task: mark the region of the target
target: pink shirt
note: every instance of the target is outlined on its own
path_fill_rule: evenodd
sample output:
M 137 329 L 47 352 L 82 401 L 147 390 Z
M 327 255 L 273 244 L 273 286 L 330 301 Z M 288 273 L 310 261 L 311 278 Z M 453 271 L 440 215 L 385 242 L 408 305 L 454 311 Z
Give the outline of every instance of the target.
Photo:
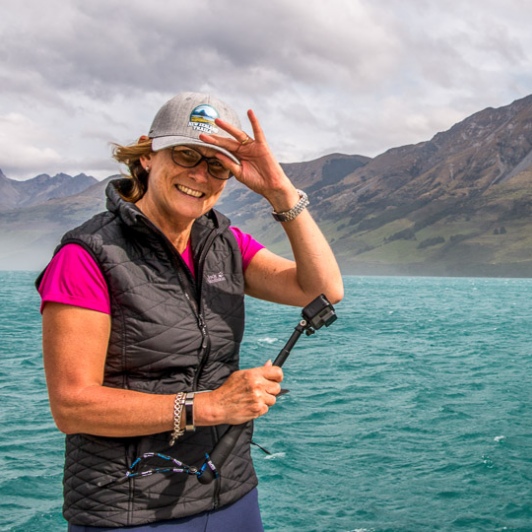
M 41 312 L 46 302 L 53 302 L 71 305 L 110 314 L 110 299 L 107 284 L 100 269 L 90 254 L 82 247 L 76 244 L 67 244 L 55 255 L 46 270 L 38 290 L 41 296 Z M 258 251 L 265 247 L 247 234 L 234 227 L 230 227 L 236 237 L 242 256 L 244 271 Z M 189 244 L 181 256 L 193 274 L 195 274 L 191 248 Z

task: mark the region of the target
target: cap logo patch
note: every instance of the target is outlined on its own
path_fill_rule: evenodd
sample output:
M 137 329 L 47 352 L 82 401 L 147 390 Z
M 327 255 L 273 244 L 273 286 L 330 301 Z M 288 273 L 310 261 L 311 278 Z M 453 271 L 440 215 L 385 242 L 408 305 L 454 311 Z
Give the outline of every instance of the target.
M 193 109 L 189 119 L 188 127 L 192 127 L 194 131 L 199 131 L 207 134 L 216 133 L 219 131 L 215 124 L 214 120 L 219 117 L 218 112 L 211 106 L 207 104 L 202 104 Z

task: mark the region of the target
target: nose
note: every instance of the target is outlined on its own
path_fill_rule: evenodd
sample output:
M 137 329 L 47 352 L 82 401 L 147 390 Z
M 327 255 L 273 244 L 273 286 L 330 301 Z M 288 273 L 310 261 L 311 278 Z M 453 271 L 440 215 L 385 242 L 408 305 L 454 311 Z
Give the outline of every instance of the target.
M 189 175 L 197 181 L 201 181 L 201 182 L 210 180 L 209 179 L 208 166 L 207 162 L 204 158 L 195 166 L 189 169 Z

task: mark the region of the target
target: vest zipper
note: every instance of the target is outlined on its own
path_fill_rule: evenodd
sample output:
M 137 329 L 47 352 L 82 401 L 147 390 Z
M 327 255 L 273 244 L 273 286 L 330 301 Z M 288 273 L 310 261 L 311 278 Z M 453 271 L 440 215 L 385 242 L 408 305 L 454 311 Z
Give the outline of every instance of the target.
M 197 264 L 197 278 L 196 282 L 197 304 L 198 305 L 197 312 L 198 325 L 202 334 L 202 352 L 199 365 L 194 378 L 194 391 L 196 391 L 199 379 L 202 371 L 209 357 L 211 344 L 208 329 L 204 318 L 202 293 L 203 281 L 204 265 L 207 254 L 211 247 L 214 240 L 222 231 L 218 228 L 213 228 L 205 240 L 198 257 Z
M 198 317 L 200 329 L 204 336 L 202 346 L 204 348 L 203 355 L 194 378 L 194 389 L 196 389 L 199 378 L 208 359 L 210 354 L 210 339 L 205 321 L 203 315 L 203 309 L 202 290 L 204 274 L 204 267 L 206 256 L 212 244 L 217 236 L 222 232 L 219 227 L 212 230 L 205 240 L 197 261 L 197 282 L 198 304 Z M 220 505 L 221 480 L 219 477 L 214 480 L 213 503 L 213 509 L 217 509 Z M 217 445 L 219 438 L 217 427 L 211 427 L 211 431 L 213 442 L 213 449 Z
M 207 328 L 201 309 L 198 309 L 197 318 L 199 328 L 202 335 L 201 353 L 200 354 L 198 367 L 194 376 L 193 385 L 193 391 L 196 391 L 197 389 L 199 378 L 209 356 L 211 343 Z
M 178 277 L 182 285 L 185 295 L 190 307 L 195 314 L 200 332 L 202 336 L 201 349 L 198 367 L 194 375 L 192 391 L 197 391 L 199 378 L 209 357 L 211 345 L 210 338 L 203 313 L 202 296 L 202 291 L 203 269 L 204 259 L 213 240 L 217 236 L 218 232 L 214 229 L 206 240 L 206 245 L 203 247 L 198 264 L 196 290 L 196 300 L 193 302 L 186 289 L 179 273 Z M 213 502 L 213 509 L 217 509 L 220 503 L 221 479 L 217 477 L 214 481 Z M 219 439 L 219 436 L 216 427 L 211 427 L 211 431 L 214 449 Z M 184 262 L 180 256 L 179 255 L 180 262 Z
M 177 275 L 188 303 L 196 318 L 202 337 L 200 360 L 198 367 L 193 380 L 193 391 L 197 390 L 199 378 L 204 367 L 209 357 L 211 344 L 207 326 L 203 314 L 202 291 L 204 264 L 206 256 L 214 240 L 223 230 L 219 228 L 212 229 L 210 233 L 204 241 L 197 263 L 197 267 L 194 300 L 194 302 L 190 296 L 188 288 L 192 284 L 193 277 L 180 254 L 175 249 L 163 233 L 156 228 L 147 218 L 145 221 L 161 234 L 163 239 L 167 244 L 172 254 L 182 266 L 187 275 L 189 282 L 184 281 L 182 277 L 182 272 L 178 270 Z M 213 495 L 213 508 L 218 509 L 220 502 L 219 497 L 221 489 L 221 479 L 216 477 Z M 211 427 L 214 445 L 214 448 L 219 440 L 219 436 L 216 427 Z

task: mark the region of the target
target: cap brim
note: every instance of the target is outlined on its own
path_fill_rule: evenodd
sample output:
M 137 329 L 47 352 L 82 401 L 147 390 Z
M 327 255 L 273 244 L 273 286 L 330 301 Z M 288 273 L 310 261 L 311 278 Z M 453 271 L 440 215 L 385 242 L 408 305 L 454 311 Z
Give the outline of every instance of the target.
M 180 136 L 165 136 L 163 137 L 158 137 L 152 138 L 152 150 L 156 152 L 169 147 L 184 145 L 199 146 L 213 149 L 222 153 L 228 157 L 237 164 L 241 164 L 234 154 L 223 148 L 203 142 L 200 140 L 188 137 Z

